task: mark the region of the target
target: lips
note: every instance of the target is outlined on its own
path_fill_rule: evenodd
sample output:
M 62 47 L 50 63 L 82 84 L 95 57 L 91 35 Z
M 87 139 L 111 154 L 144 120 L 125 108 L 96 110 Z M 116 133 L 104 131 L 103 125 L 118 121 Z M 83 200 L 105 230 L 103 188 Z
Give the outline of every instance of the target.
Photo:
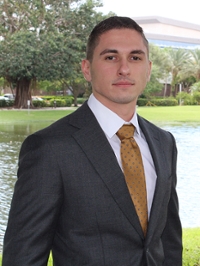
M 115 82 L 114 81 L 113 85 L 122 86 L 129 86 L 134 85 L 134 82 L 133 82 L 126 80 L 120 80 Z

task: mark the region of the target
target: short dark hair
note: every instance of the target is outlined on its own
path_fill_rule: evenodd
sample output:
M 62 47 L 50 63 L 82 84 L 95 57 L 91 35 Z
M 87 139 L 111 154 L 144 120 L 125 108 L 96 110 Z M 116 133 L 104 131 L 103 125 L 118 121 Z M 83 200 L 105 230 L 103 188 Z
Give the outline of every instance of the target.
M 93 58 L 94 49 L 95 49 L 99 42 L 99 39 L 102 34 L 110 30 L 115 29 L 124 29 L 122 28 L 128 29 L 132 29 L 136 31 L 140 34 L 144 41 L 144 43 L 147 49 L 148 55 L 149 53 L 149 48 L 148 41 L 145 36 L 142 27 L 141 27 L 132 19 L 128 17 L 112 16 L 102 21 L 96 25 L 90 34 L 88 39 L 86 51 L 86 58 L 91 62 Z

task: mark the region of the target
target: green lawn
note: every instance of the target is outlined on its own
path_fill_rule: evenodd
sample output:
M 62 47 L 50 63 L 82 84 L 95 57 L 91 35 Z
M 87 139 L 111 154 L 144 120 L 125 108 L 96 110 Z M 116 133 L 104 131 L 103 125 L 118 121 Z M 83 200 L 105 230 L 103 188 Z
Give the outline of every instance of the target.
M 74 111 L 77 108 L 70 108 L 72 109 L 62 110 L 57 109 L 55 110 L 8 110 L 1 110 L 0 108 L 0 123 L 18 123 L 37 122 L 41 121 L 46 122 L 53 122 L 64 116 L 65 116 Z
M 183 266 L 200 266 L 200 228 L 189 228 L 187 229 L 183 229 Z
M 164 122 L 184 122 L 182 123 L 189 122 L 200 122 L 200 106 L 175 106 L 171 107 L 138 107 L 137 110 L 138 113 L 145 118 L 151 121 Z
M 196 122 L 200 122 L 200 106 L 174 106 L 172 107 L 137 107 L 137 111 L 140 115 L 149 120 L 155 122 L 191 122 L 195 123 Z M 65 110 L 59 110 L 58 108 L 55 110 L 0 110 L 0 123 L 18 123 L 35 122 L 40 121 L 51 122 L 55 121 L 64 116 L 72 112 L 77 108 L 72 108 Z

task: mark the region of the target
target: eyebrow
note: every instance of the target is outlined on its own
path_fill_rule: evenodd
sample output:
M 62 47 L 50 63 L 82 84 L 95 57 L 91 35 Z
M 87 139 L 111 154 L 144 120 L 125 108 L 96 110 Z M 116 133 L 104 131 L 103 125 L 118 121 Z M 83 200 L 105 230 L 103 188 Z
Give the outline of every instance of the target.
M 118 52 L 118 50 L 114 49 L 106 49 L 104 50 L 99 54 L 102 55 L 109 53 L 112 53 L 117 54 Z M 142 50 L 138 49 L 139 50 L 133 50 L 129 53 L 132 54 L 144 54 L 146 53 Z

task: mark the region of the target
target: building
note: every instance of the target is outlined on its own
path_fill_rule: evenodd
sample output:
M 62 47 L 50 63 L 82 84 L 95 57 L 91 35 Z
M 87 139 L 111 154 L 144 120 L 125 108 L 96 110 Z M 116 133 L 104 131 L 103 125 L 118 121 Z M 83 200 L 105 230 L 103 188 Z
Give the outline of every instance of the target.
M 200 48 L 200 25 L 185 22 L 167 18 L 156 16 L 150 16 L 146 17 L 134 17 L 133 19 L 143 28 L 145 35 L 150 43 L 154 43 L 160 47 L 167 47 L 178 48 L 193 49 Z

